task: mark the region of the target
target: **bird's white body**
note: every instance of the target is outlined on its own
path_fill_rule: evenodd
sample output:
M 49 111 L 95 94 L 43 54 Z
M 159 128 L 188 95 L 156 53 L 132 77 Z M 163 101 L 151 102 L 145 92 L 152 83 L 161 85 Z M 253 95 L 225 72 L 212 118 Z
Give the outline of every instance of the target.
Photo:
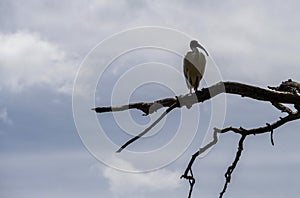
M 190 94 L 192 91 L 193 88 L 196 91 L 203 76 L 205 70 L 206 60 L 205 55 L 199 51 L 198 50 L 197 48 L 192 48 L 192 51 L 189 51 L 186 55 L 184 59 L 184 66 L 183 64 L 184 70 L 184 75 L 186 80 L 187 86 L 190 90 Z

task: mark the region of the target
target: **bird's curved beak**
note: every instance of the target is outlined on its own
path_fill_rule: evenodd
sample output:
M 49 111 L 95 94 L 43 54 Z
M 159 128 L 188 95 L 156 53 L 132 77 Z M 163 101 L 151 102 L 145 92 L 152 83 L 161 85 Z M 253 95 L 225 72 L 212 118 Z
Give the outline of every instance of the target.
M 210 55 L 208 53 L 205 49 L 205 48 L 198 43 L 198 47 L 202 49 L 206 54 L 208 56 Z

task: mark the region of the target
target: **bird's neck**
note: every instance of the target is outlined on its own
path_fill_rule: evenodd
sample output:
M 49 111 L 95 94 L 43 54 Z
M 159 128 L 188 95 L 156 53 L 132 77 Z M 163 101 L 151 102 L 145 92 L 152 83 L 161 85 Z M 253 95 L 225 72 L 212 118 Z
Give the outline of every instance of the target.
M 192 52 L 195 52 L 193 53 L 198 52 L 199 52 L 197 48 L 198 47 L 192 47 L 191 50 L 192 48 Z

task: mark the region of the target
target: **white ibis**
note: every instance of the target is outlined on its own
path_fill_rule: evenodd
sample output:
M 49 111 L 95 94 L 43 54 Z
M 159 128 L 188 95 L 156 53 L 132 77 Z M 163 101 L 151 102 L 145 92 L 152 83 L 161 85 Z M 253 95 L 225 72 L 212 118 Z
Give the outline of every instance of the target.
M 184 74 L 186 81 L 188 89 L 189 88 L 191 94 L 193 88 L 195 92 L 196 91 L 197 91 L 199 84 L 199 83 L 203 76 L 205 69 L 206 62 L 206 58 L 204 54 L 197 49 L 197 47 L 198 47 L 204 51 L 207 56 L 209 56 L 207 51 L 204 48 L 204 47 L 199 44 L 196 40 L 192 40 L 190 43 L 190 47 L 192 51 L 187 52 L 187 53 L 184 59 L 183 70 L 184 68 Z

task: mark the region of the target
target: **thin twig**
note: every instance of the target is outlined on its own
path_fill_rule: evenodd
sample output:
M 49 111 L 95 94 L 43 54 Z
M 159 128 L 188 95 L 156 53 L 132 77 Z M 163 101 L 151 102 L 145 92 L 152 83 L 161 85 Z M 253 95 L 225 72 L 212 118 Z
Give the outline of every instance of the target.
M 269 128 L 270 132 L 270 137 L 272 146 L 274 146 L 274 142 L 273 133 L 274 131 L 272 127 L 269 123 L 266 123 L 266 124 L 270 129 Z
M 190 174 L 191 176 L 187 179 L 189 180 L 190 188 L 188 196 L 188 198 L 191 198 L 193 190 L 194 185 L 195 183 L 195 179 L 193 175 L 192 169 L 190 169 Z
M 170 112 L 179 105 L 179 102 L 176 102 L 172 105 L 162 113 L 163 114 L 148 127 L 143 131 L 139 134 L 128 141 L 119 148 L 116 152 L 119 153 L 125 148 L 132 143 L 140 138 L 148 132 L 156 125 Z
M 214 129 L 213 140 L 207 144 L 203 147 L 199 149 L 196 153 L 193 154 L 191 159 L 184 173 L 180 178 L 183 178 L 188 180 L 190 184 L 190 188 L 188 196 L 188 198 L 191 198 L 192 193 L 195 182 L 195 179 L 193 175 L 192 166 L 196 158 L 217 143 L 218 139 L 217 133 L 219 133 L 219 130 L 216 128 Z M 190 176 L 189 174 L 190 172 Z
M 243 129 L 245 128 L 239 127 L 240 128 L 230 126 L 223 129 L 217 129 L 221 132 L 218 133 L 225 133 L 229 131 L 234 131 L 232 132 L 237 133 L 243 135 L 251 135 L 262 134 L 268 132 L 273 132 L 271 131 L 283 125 L 288 122 L 295 120 L 300 119 L 300 112 L 295 112 L 297 113 L 290 114 L 270 124 L 260 127 L 248 129 Z
M 219 129 L 215 128 L 214 127 L 213 140 L 207 144 L 203 147 L 198 150 L 198 151 L 193 154 L 188 165 L 185 170 L 183 176 L 182 174 L 181 178 L 189 179 L 188 176 L 189 178 L 188 172 L 192 170 L 192 166 L 196 158 L 203 153 L 216 144 L 218 140 L 218 136 L 217 135 L 220 131 Z
M 241 156 L 243 149 L 243 144 L 245 139 L 247 135 L 242 135 L 240 139 L 238 148 L 235 158 L 231 166 L 229 166 L 225 174 L 226 181 L 225 182 L 223 189 L 220 193 L 220 194 L 219 198 L 222 198 L 224 194 L 226 191 L 228 184 L 230 183 L 232 174 L 237 165 L 238 162 Z

